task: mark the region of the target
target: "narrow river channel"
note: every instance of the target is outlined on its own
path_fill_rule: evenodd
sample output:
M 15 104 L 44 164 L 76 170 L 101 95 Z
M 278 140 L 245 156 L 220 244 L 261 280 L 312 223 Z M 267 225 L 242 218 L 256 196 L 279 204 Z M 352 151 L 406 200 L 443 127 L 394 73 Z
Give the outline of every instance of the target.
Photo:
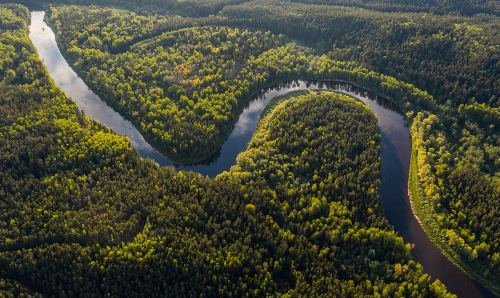
M 463 297 L 494 297 L 489 291 L 474 281 L 447 259 L 425 234 L 411 210 L 408 197 L 408 178 L 411 148 L 410 133 L 403 116 L 382 104 L 384 101 L 367 91 L 344 82 L 313 82 L 297 81 L 285 83 L 266 90 L 262 90 L 261 95 L 252 100 L 239 117 L 231 134 L 215 157 L 205 163 L 189 166 L 176 165 L 149 145 L 137 129 L 90 90 L 69 65 L 59 50 L 53 31 L 44 21 L 44 11 L 34 11 L 31 18 L 30 37 L 50 75 L 57 85 L 74 100 L 78 107 L 87 115 L 112 129 L 115 133 L 129 137 L 132 145 L 142 157 L 152 159 L 162 166 L 174 166 L 179 170 L 195 171 L 213 177 L 222 172 L 228 170 L 235 163 L 237 155 L 245 150 L 256 128 L 260 115 L 267 104 L 275 97 L 297 90 L 311 90 L 326 89 L 345 93 L 367 104 L 377 117 L 381 132 L 382 182 L 380 191 L 386 216 L 405 241 L 414 244 L 413 255 L 416 260 L 423 265 L 425 272 L 440 280 L 452 291 Z

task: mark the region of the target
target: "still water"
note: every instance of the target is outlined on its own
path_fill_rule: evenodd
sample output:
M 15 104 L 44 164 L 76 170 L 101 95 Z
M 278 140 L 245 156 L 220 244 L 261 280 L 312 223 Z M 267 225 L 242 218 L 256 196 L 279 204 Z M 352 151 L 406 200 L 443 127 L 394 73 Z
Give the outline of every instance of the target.
M 180 170 L 196 171 L 212 177 L 228 169 L 235 163 L 237 155 L 245 150 L 256 128 L 260 116 L 264 108 L 273 98 L 297 90 L 312 90 L 325 89 L 337 91 L 351 96 L 367 104 L 376 116 L 381 132 L 382 181 L 380 191 L 386 216 L 397 231 L 407 242 L 414 243 L 413 257 L 423 265 L 425 272 L 440 280 L 452 291 L 463 297 L 489 297 L 493 295 L 461 271 L 445 257 L 426 235 L 411 211 L 408 196 L 408 176 L 411 150 L 410 133 L 403 116 L 397 112 L 387 107 L 387 101 L 376 96 L 365 90 L 344 82 L 312 82 L 298 81 L 288 82 L 263 91 L 260 95 L 253 99 L 241 114 L 232 132 L 215 157 L 205 163 L 189 166 L 176 165 L 149 145 L 134 125 L 112 109 L 108 105 L 89 89 L 68 64 L 58 48 L 53 31 L 44 21 L 44 11 L 33 11 L 30 29 L 30 37 L 50 75 L 57 85 L 72 99 L 82 111 L 93 119 L 107 126 L 116 133 L 128 137 L 132 145 L 142 157 L 152 159 L 162 166 L 174 166 Z

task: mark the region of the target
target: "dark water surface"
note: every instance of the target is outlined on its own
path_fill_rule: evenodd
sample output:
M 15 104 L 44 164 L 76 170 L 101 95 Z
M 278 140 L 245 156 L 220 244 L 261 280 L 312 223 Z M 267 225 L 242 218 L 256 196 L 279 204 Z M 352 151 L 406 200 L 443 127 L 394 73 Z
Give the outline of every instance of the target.
M 260 116 L 264 108 L 273 98 L 297 90 L 309 90 L 327 89 L 341 92 L 364 102 L 377 117 L 381 132 L 382 182 L 380 191 L 386 216 L 401 236 L 408 242 L 414 243 L 415 248 L 412 252 L 415 259 L 423 265 L 425 272 L 445 283 L 448 288 L 462 297 L 489 297 L 493 295 L 465 274 L 445 257 L 426 235 L 411 211 L 408 196 L 408 179 L 411 150 L 410 133 L 403 116 L 387 107 L 383 100 L 365 90 L 344 82 L 314 82 L 296 81 L 282 84 L 266 90 L 262 90 L 261 95 L 252 100 L 239 117 L 231 134 L 215 157 L 203 164 L 188 166 L 178 166 L 162 155 L 146 142 L 144 138 L 132 124 L 112 109 L 88 88 L 72 69 L 61 54 L 52 31 L 43 20 L 44 11 L 33 11 L 30 29 L 30 37 L 49 73 L 58 86 L 73 99 L 80 109 L 87 115 L 112 129 L 115 133 L 129 137 L 132 145 L 142 157 L 152 159 L 162 166 L 176 166 L 177 169 L 195 171 L 212 177 L 230 168 L 235 163 L 237 155 L 245 150 L 256 128 Z

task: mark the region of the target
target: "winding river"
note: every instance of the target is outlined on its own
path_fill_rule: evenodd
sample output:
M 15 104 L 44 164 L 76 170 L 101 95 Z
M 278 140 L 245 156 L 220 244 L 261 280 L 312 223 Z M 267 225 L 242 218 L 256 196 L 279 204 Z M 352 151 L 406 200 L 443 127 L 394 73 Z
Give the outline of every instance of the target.
M 368 105 L 377 118 L 381 132 L 382 182 L 380 191 L 386 216 L 405 241 L 414 243 L 413 257 L 422 264 L 425 272 L 440 280 L 452 291 L 463 297 L 493 297 L 491 293 L 468 276 L 447 259 L 425 234 L 411 210 L 408 197 L 408 177 L 411 149 L 410 132 L 402 115 L 386 107 L 374 94 L 344 82 L 312 82 L 298 81 L 290 82 L 262 91 L 261 95 L 252 100 L 239 117 L 231 134 L 215 157 L 205 163 L 189 166 L 176 165 L 153 148 L 133 125 L 112 109 L 88 88 L 67 63 L 57 45 L 53 31 L 44 21 L 44 11 L 33 11 L 30 29 L 30 37 L 50 75 L 58 86 L 75 101 L 78 107 L 87 115 L 112 129 L 115 133 L 129 137 L 132 145 L 142 157 L 152 159 L 162 166 L 174 166 L 180 170 L 196 171 L 212 177 L 228 169 L 235 163 L 237 155 L 245 150 L 256 128 L 260 115 L 267 104 L 274 98 L 292 91 L 309 89 L 313 90 L 322 89 L 334 90 L 354 97 Z

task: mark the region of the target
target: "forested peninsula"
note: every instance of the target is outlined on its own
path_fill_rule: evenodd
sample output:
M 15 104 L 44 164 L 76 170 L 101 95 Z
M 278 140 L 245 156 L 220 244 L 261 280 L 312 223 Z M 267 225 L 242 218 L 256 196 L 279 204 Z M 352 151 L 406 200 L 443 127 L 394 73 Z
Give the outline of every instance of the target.
M 21 4 L 0 4 L 0 296 L 13 297 L 292 296 L 359 296 L 454 297 L 441 282 L 424 273 L 422 266 L 411 257 L 412 243 L 405 243 L 384 215 L 380 194 L 381 137 L 376 118 L 364 103 L 336 92 L 322 91 L 294 93 L 268 106 L 245 152 L 241 152 L 232 168 L 214 178 L 161 166 L 138 155 L 129 140 L 83 114 L 50 77 L 29 38 L 30 10 Z M 151 0 L 139 5 L 134 1 L 102 0 L 39 2 L 46 10 L 46 20 L 55 33 L 59 48 L 74 70 L 99 97 L 134 124 L 148 142 L 176 163 L 197 163 L 214 155 L 230 134 L 243 109 L 263 89 L 290 80 L 345 81 L 363 87 L 387 99 L 389 104 L 406 118 L 411 134 L 412 151 L 408 184 L 412 208 L 427 235 L 455 265 L 497 295 L 500 291 L 500 265 L 499 94 L 499 35 L 498 4 L 494 1 L 465 1 L 460 5 L 448 0 L 442 6 L 430 1 L 395 1 L 319 0 L 281 1 L 205 0 L 201 1 Z

